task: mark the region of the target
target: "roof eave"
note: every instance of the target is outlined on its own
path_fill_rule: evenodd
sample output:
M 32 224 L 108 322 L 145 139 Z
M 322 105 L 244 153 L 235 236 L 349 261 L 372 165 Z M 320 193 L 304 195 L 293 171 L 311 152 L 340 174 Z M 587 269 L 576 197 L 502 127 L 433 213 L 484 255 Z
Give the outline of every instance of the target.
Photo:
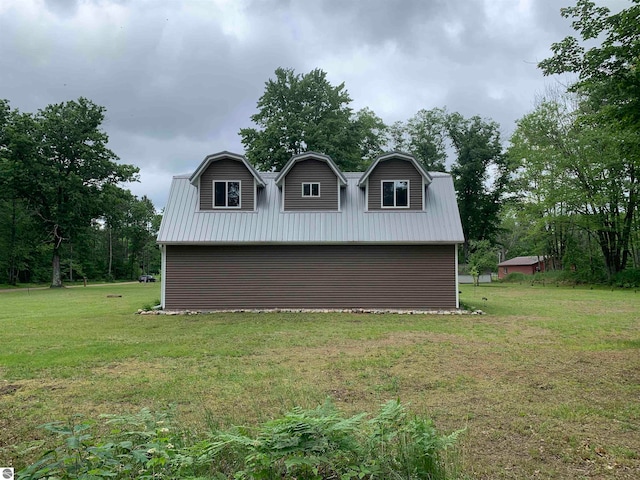
M 181 241 L 157 240 L 156 243 L 160 245 L 190 246 L 236 246 L 240 245 L 249 246 L 290 245 L 460 245 L 464 241 L 447 239 L 440 241 L 435 240 L 423 241 L 418 240 L 410 241 L 337 241 L 333 242 L 313 241 L 216 241 Z

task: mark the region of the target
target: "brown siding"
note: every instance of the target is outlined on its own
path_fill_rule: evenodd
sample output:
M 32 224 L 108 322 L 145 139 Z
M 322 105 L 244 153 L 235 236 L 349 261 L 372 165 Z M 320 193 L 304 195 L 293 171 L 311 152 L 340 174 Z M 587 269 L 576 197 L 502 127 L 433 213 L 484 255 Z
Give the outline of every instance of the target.
M 381 203 L 381 180 L 409 180 L 409 191 L 410 197 L 408 210 L 422 210 L 423 206 L 422 198 L 423 192 L 422 181 L 422 177 L 411 162 L 405 160 L 391 159 L 392 160 L 381 161 L 370 174 L 368 178 L 368 210 L 382 210 Z
M 285 210 L 338 210 L 338 193 L 337 178 L 334 172 L 325 162 L 317 160 L 310 159 L 300 161 L 295 164 L 287 174 L 285 180 Z M 320 182 L 320 198 L 302 198 L 302 182 Z
M 204 310 L 250 308 L 378 308 L 411 309 L 456 308 L 455 246 L 417 246 L 413 245 L 381 246 L 364 245 L 356 246 L 341 245 L 329 246 L 271 246 L 166 246 L 165 309 L 197 309 Z
M 200 210 L 213 210 L 213 180 L 241 180 L 241 210 L 254 210 L 254 197 L 255 193 L 254 178 L 252 174 L 240 161 L 229 159 L 224 159 L 213 161 L 200 177 Z

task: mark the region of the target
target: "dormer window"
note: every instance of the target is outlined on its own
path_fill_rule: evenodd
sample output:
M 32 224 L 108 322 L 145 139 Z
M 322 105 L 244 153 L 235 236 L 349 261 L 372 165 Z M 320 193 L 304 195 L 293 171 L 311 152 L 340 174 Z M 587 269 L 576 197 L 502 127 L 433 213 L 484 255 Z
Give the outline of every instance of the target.
M 283 212 L 292 211 L 340 211 L 341 199 L 341 192 L 347 185 L 347 180 L 329 156 L 313 152 L 305 152 L 305 153 L 293 156 L 278 174 L 275 179 L 275 183 L 281 190 L 281 208 Z
M 219 181 L 217 180 L 213 182 L 214 184 L 214 208 L 241 208 L 241 181 L 237 180 L 227 180 Z
M 320 197 L 320 182 L 308 182 L 310 183 L 304 182 L 306 183 L 302 183 L 302 197 Z
M 409 180 L 382 180 L 382 208 L 409 208 Z

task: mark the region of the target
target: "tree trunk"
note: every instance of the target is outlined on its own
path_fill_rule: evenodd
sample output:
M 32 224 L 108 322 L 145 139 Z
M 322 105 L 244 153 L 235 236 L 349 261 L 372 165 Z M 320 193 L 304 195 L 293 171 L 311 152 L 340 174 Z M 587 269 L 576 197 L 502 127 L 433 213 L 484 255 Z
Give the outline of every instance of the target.
M 53 247 L 52 270 L 52 279 L 51 288 L 59 288 L 63 287 L 62 282 L 60 266 L 60 247 L 62 243 L 63 237 L 59 225 L 55 224 L 53 227 L 52 234 L 53 232 Z
M 61 278 L 60 267 L 60 261 L 59 250 L 56 248 L 53 253 L 52 266 L 52 272 L 53 270 L 51 288 L 59 288 L 63 287 Z
M 113 228 L 109 227 L 108 234 L 108 252 L 109 257 L 108 264 L 108 279 L 111 280 L 112 278 L 112 264 L 113 256 L 112 235 L 112 229 Z
M 16 218 L 16 200 L 15 195 L 12 201 L 12 212 L 11 235 L 10 243 L 9 266 L 9 284 L 13 285 L 17 284 L 18 271 L 16 259 L 16 237 L 17 233 Z
M 609 230 L 598 230 L 597 234 L 600 246 L 603 254 L 609 280 L 611 280 L 616 274 L 622 270 L 622 258 L 620 246 L 615 233 Z

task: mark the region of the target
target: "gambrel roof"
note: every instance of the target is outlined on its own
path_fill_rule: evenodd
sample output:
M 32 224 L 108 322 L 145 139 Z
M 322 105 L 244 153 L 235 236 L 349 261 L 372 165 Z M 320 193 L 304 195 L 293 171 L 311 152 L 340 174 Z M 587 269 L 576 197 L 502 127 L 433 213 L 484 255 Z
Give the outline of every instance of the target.
M 413 164 L 413 165 L 423 178 L 424 184 L 429 185 L 432 179 L 431 174 L 425 170 L 423 166 L 411 155 L 404 153 L 395 151 L 379 156 L 362 175 L 359 181 L 358 185 L 362 187 L 366 186 L 366 182 L 369 176 L 376 168 L 380 162 L 383 162 L 388 160 L 397 159 L 408 161 Z
M 317 160 L 325 162 L 336 175 L 339 180 L 341 185 L 346 186 L 347 182 L 346 178 L 337 166 L 330 156 L 314 152 L 304 152 L 304 153 L 293 156 L 285 166 L 279 173 L 275 179 L 275 183 L 279 186 L 281 186 L 283 180 L 296 163 L 306 160 L 311 159 Z
M 174 176 L 157 241 L 162 244 L 220 245 L 249 244 L 454 244 L 463 243 L 464 239 L 452 177 L 443 173 L 428 173 L 430 184 L 425 190 L 425 209 L 417 211 L 367 211 L 365 190 L 360 187 L 363 172 L 343 173 L 346 184 L 341 193 L 339 211 L 282 211 L 282 191 L 276 184 L 278 173 L 259 173 L 265 187 L 258 189 L 256 211 L 198 211 L 198 188 L 190 181 L 195 175 Z
M 195 171 L 189 178 L 190 183 L 196 187 L 198 184 L 198 180 L 200 177 L 207 169 L 212 162 L 227 159 L 235 160 L 243 163 L 256 180 L 257 185 L 263 187 L 265 184 L 262 178 L 255 168 L 250 164 L 245 156 L 226 151 L 223 151 L 218 153 L 209 155 L 204 159 Z

